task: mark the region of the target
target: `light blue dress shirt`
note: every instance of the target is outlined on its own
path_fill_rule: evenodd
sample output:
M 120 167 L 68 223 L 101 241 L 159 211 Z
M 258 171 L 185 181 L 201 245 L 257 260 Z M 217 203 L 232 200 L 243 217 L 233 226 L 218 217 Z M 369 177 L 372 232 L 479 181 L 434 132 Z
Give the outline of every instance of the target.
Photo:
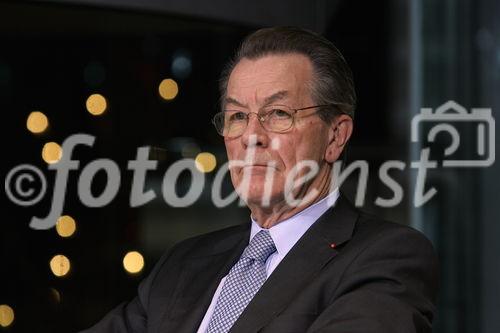
M 291 249 L 304 234 L 318 219 L 322 215 L 332 206 L 334 205 L 339 196 L 339 190 L 337 188 L 326 197 L 289 218 L 280 222 L 268 229 L 276 247 L 277 251 L 268 257 L 266 264 L 266 269 L 267 277 L 271 276 L 270 275 Z M 198 330 L 197 333 L 205 333 L 207 329 L 221 291 L 226 279 L 224 276 L 220 283 L 212 298 L 211 304 L 207 310 Z M 252 218 L 252 223 L 251 227 L 250 240 L 262 229 Z

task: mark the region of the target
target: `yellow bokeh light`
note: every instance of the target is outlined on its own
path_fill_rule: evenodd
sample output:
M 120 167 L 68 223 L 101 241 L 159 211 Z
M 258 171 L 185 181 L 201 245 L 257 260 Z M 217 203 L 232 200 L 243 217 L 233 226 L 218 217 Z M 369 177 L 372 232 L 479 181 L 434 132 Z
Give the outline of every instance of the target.
M 144 259 L 142 255 L 138 252 L 136 251 L 130 251 L 124 256 L 123 261 L 123 265 L 126 271 L 133 274 L 138 273 L 143 269 L 144 265 Z
M 87 98 L 86 103 L 86 107 L 88 112 L 95 116 L 103 114 L 106 111 L 107 107 L 107 102 L 104 96 L 103 96 L 99 94 L 92 94 Z
M 62 237 L 69 237 L 73 235 L 76 230 L 76 223 L 74 219 L 70 216 L 66 215 L 60 217 L 57 221 L 56 226 L 56 230 L 58 234 Z
M 215 169 L 217 162 L 216 163 L 216 158 L 212 153 L 206 152 L 202 152 L 197 155 L 195 159 L 195 163 L 196 167 L 200 172 L 207 173 L 212 171 Z
M 4 304 L 0 305 L 0 326 L 5 328 L 10 326 L 13 323 L 14 319 L 14 312 L 12 308 L 8 305 Z
M 166 100 L 170 100 L 174 99 L 177 95 L 179 90 L 178 87 L 177 83 L 172 79 L 165 79 L 163 80 L 162 80 L 159 86 L 158 90 L 161 97 Z
M 27 119 L 26 125 L 28 130 L 36 134 L 44 132 L 47 128 L 49 123 L 48 119 L 44 113 L 37 111 L 35 111 L 30 113 Z
M 65 256 L 61 254 L 58 254 L 53 257 L 50 261 L 50 267 L 52 272 L 55 276 L 60 277 L 65 276 L 69 272 L 71 265 L 69 259 Z
M 62 156 L 62 149 L 60 145 L 54 142 L 48 142 L 43 146 L 42 153 L 42 157 L 45 162 L 49 164 L 52 164 L 58 162 Z

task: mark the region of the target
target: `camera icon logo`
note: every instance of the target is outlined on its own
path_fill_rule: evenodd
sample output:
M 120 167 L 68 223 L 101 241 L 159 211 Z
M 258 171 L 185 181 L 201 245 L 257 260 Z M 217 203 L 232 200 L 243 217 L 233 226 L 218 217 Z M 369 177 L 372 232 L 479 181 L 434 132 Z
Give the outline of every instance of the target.
M 451 100 L 436 108 L 434 114 L 431 108 L 422 108 L 421 113 L 417 115 L 412 119 L 411 128 L 411 142 L 418 142 L 420 133 L 425 124 L 427 129 L 431 125 L 426 138 L 427 142 L 434 142 L 439 133 L 444 132 L 448 134 L 451 138 L 451 142 L 444 150 L 444 159 L 442 163 L 443 167 L 487 167 L 492 165 L 495 160 L 495 121 L 492 115 L 491 108 L 472 108 L 470 113 L 466 108 Z M 462 156 L 457 156 L 457 151 L 462 142 L 460 132 L 458 128 L 462 129 L 467 135 L 467 144 L 469 155 L 467 159 Z M 475 154 L 469 153 L 473 150 Z M 475 142 L 471 139 L 475 137 Z

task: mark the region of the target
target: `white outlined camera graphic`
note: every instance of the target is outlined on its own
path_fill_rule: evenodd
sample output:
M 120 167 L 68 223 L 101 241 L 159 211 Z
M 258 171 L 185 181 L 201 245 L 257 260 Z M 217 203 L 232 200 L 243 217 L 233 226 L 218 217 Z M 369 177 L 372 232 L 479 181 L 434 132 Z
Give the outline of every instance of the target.
M 421 113 L 417 115 L 412 119 L 411 128 L 411 141 L 416 142 L 420 141 L 427 142 L 434 142 L 438 134 L 445 132 L 451 137 L 451 143 L 444 151 L 444 159 L 442 163 L 443 167 L 487 167 L 492 165 L 495 160 L 495 122 L 490 108 L 472 108 L 470 113 L 466 108 L 451 100 L 438 107 L 437 107 L 433 113 L 431 108 L 422 108 Z M 453 156 L 461 145 L 461 136 L 457 127 L 459 123 L 465 124 L 470 127 L 470 132 L 475 134 L 475 144 L 471 145 L 475 148 L 475 154 L 474 158 L 467 159 L 459 158 Z M 423 132 L 419 140 L 420 131 L 424 122 L 433 125 L 427 133 L 426 138 L 422 140 Z M 467 140 L 473 140 L 473 136 L 469 135 Z

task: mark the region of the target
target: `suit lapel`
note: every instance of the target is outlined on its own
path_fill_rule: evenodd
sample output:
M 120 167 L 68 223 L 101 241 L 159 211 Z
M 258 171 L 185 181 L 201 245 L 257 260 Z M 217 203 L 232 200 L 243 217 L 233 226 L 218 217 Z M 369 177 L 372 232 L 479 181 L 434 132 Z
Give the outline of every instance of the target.
M 241 231 L 231 236 L 229 239 L 225 238 L 222 243 L 216 241 L 201 247 L 197 249 L 196 254 L 186 259 L 182 266 L 181 273 L 179 277 L 179 284 L 176 289 L 172 304 L 165 313 L 158 332 L 167 332 L 190 333 L 196 332 L 218 286 L 222 278 L 228 273 L 230 269 L 238 260 L 244 249 L 248 244 L 249 234 L 249 225 L 241 226 Z
M 256 332 L 281 312 L 292 300 L 295 295 L 331 260 L 337 255 L 337 247 L 351 238 L 358 213 L 351 207 L 349 202 L 341 196 L 334 207 L 329 209 L 304 235 L 290 251 L 269 277 L 238 319 L 230 332 Z

